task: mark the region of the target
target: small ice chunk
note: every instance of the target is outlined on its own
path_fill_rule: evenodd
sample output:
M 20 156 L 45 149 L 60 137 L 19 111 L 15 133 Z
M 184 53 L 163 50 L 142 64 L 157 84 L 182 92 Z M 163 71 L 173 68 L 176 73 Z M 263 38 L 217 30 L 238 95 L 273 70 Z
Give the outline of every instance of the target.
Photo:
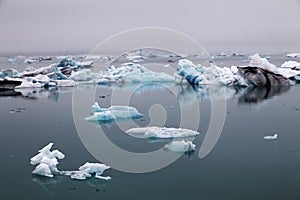
M 49 144 L 45 146 L 45 147 L 38 151 L 39 153 L 31 158 L 30 163 L 32 165 L 38 165 L 38 167 L 33 171 L 33 173 L 41 175 L 46 174 L 49 176 L 49 174 L 58 173 L 59 172 L 57 168 L 58 162 L 59 164 L 58 159 L 62 159 L 66 156 L 63 153 L 57 150 L 51 151 L 51 149 L 53 145 L 53 143 L 49 143 Z M 42 166 L 39 167 L 39 164 L 40 165 Z M 45 166 L 46 164 L 47 168 Z M 49 172 L 50 169 L 50 173 Z
M 238 73 L 238 69 L 237 66 L 231 66 L 231 68 L 230 68 L 233 74 L 237 74 Z
M 195 151 L 196 145 L 191 142 L 192 141 L 184 140 L 178 140 L 180 141 L 174 140 L 176 141 L 173 141 L 166 145 L 165 146 L 164 148 L 168 150 L 173 152 L 180 153 Z
M 273 134 L 275 135 L 268 135 L 263 137 L 263 139 L 268 140 L 276 140 L 278 138 L 278 134 Z
M 92 176 L 92 174 L 95 174 L 95 178 L 107 180 L 111 179 L 111 177 L 105 177 L 101 176 L 105 170 L 109 169 L 111 167 L 104 164 L 98 163 L 92 163 L 86 162 L 85 164 L 79 167 L 78 171 L 66 171 L 61 173 L 64 175 L 69 176 L 73 179 L 83 180 Z
M 136 108 L 129 106 L 112 106 L 108 108 L 100 108 L 100 107 L 97 102 L 92 106 L 92 110 L 94 114 L 94 115 L 90 117 L 88 117 L 84 120 L 91 121 L 108 121 L 121 119 L 138 118 L 142 117 L 144 115 L 140 113 L 139 112 Z
M 133 136 L 135 135 L 139 135 L 140 138 L 143 133 L 143 135 L 146 138 L 182 138 L 195 136 L 199 134 L 197 131 L 189 130 L 190 129 L 175 128 L 157 127 L 153 126 L 151 127 L 143 127 L 133 128 L 126 131 L 126 133 Z
M 52 171 L 51 170 L 49 166 L 50 165 L 44 164 L 46 163 L 42 163 L 40 164 L 34 169 L 32 173 L 35 174 L 48 177 L 53 177 Z

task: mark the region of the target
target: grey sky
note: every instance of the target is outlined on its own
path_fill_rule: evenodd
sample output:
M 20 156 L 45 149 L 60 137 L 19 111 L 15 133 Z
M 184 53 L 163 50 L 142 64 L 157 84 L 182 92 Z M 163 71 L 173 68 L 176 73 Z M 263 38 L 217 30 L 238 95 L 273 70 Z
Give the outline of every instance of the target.
M 207 0 L 203 1 L 191 0 L 104 0 L 91 0 L 87 1 L 73 0 L 1 0 L 0 5 L 0 54 L 10 53 L 37 52 L 45 52 L 50 51 L 54 52 L 71 51 L 89 51 L 100 42 L 112 35 L 128 29 L 148 26 L 163 27 L 177 30 L 191 36 L 204 46 L 209 51 L 233 51 L 256 52 L 285 52 L 300 51 L 300 0 L 253 0 L 249 1 L 237 0 Z

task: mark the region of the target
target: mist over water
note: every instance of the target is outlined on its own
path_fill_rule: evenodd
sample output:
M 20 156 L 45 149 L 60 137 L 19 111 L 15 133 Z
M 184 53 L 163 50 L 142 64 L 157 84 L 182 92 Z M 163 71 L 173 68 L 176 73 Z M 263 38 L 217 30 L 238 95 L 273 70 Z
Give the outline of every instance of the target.
M 298 0 L 281 1 L 277 0 L 258 1 L 260 0 L 244 1 L 233 0 L 225 1 L 214 0 L 210 1 L 178 1 L 140 1 L 136 0 L 118 1 L 99 1 L 93 0 L 88 2 L 76 0 L 58 1 L 60 0 L 48 1 L 31 0 L 25 1 L 9 0 L 1 0 L 0 5 L 0 22 L 1 26 L 0 39 L 0 51 L 2 55 L 10 53 L 20 54 L 25 53 L 46 53 L 53 52 L 64 54 L 71 52 L 88 52 L 99 43 L 112 35 L 128 29 L 153 26 L 173 29 L 184 33 L 195 39 L 206 48 L 209 52 L 222 51 L 254 53 L 254 52 L 275 53 L 281 53 L 299 51 L 300 42 L 299 38 L 300 32 L 300 4 Z M 120 47 L 116 46 L 111 48 L 117 49 Z M 176 45 L 176 41 L 172 42 Z

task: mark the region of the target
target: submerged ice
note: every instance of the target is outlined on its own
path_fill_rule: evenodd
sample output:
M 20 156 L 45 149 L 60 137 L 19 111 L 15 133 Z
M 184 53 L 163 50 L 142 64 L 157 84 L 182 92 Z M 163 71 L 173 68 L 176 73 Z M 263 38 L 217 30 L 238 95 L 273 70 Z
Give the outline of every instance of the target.
M 88 162 L 81 166 L 80 166 L 78 170 L 72 171 L 62 171 L 58 170 L 57 165 L 59 164 L 58 160 L 60 159 L 64 159 L 65 155 L 61 152 L 59 150 L 55 150 L 51 151 L 51 149 L 53 145 L 53 143 L 49 143 L 49 144 L 45 146 L 45 147 L 38 151 L 39 153 L 31 158 L 30 160 L 30 164 L 33 165 L 37 165 L 37 166 L 33 171 L 32 173 L 35 174 L 48 177 L 54 177 L 54 175 L 62 175 L 69 176 L 74 179 L 84 180 L 85 179 L 90 177 L 94 174 L 95 174 L 95 178 L 107 180 L 111 179 L 111 177 L 107 176 L 106 177 L 102 176 L 103 172 L 108 169 L 110 168 L 110 167 L 104 164 L 98 163 L 90 163 Z
M 136 108 L 129 106 L 112 106 L 108 108 L 101 108 L 97 102 L 95 102 L 95 103 L 92 107 L 93 116 L 88 117 L 84 120 L 91 121 L 109 121 L 122 119 L 139 118 L 143 116 L 143 114 L 139 113 L 139 112 Z

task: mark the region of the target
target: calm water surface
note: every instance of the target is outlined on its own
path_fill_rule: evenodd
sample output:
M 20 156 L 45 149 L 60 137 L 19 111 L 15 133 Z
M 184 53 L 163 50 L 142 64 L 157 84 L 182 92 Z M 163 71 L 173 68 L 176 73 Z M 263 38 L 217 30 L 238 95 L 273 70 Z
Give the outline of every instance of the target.
M 188 106 L 191 100 L 191 94 L 196 94 L 201 116 L 198 131 L 200 135 L 193 141 L 196 145 L 196 151 L 190 154 L 183 155 L 177 160 L 163 169 L 149 173 L 137 174 L 121 172 L 114 169 L 107 170 L 104 174 L 113 177 L 109 182 L 93 178 L 83 181 L 73 180 L 67 177 L 46 178 L 30 174 L 34 167 L 29 164 L 30 158 L 37 153 L 38 149 L 50 142 L 54 142 L 54 149 L 60 149 L 67 157 L 59 162 L 59 169 L 69 170 L 76 169 L 85 162 L 100 162 L 86 148 L 79 136 L 75 127 L 72 110 L 72 103 L 73 88 L 50 91 L 37 91 L 29 90 L 31 95 L 40 98 L 29 98 L 21 95 L 0 97 L 0 141 L 1 149 L 0 154 L 2 162 L 0 166 L 1 180 L 1 198 L 6 200 L 17 199 L 125 199 L 133 198 L 138 199 L 277 199 L 300 199 L 300 85 L 293 86 L 289 90 L 267 95 L 262 95 L 265 91 L 239 91 L 232 95 L 233 89 L 226 89 L 226 112 L 225 124 L 217 143 L 205 158 L 199 159 L 198 153 L 206 135 L 211 115 L 211 100 L 209 94 L 203 93 L 203 89 L 163 84 L 154 85 L 143 85 L 133 92 L 129 104 L 139 109 L 145 116 L 140 119 L 134 119 L 135 123 L 141 126 L 146 126 L 152 123 L 158 123 L 149 114 L 154 105 L 161 105 L 156 108 L 167 116 L 164 125 L 168 127 L 177 127 L 180 122 L 181 110 L 179 105 Z M 116 123 L 100 124 L 107 137 L 116 145 L 126 150 L 134 152 L 149 152 L 163 147 L 167 141 L 156 142 L 132 137 L 123 132 Z M 113 91 L 121 88 L 124 93 L 131 91 L 132 86 L 100 86 L 96 87 L 95 100 L 103 107 L 110 106 Z M 278 139 L 271 141 L 262 140 L 265 135 L 272 135 L 278 133 Z M 94 85 L 80 88 L 86 90 L 94 90 Z M 86 122 L 88 126 L 99 126 L 96 124 Z M 90 110 L 86 110 L 85 116 L 90 116 Z M 170 87 L 174 89 L 175 93 L 170 91 Z

